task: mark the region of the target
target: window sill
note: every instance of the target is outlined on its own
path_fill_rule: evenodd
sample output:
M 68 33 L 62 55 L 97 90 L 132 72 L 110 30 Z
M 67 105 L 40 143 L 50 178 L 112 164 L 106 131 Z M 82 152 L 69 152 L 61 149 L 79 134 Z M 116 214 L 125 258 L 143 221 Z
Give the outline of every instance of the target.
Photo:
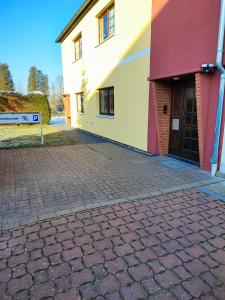
M 110 39 L 115 36 L 115 33 L 113 34 L 101 42 L 97 45 L 94 47 L 96 48 L 103 44 Z
M 84 115 L 84 113 L 82 112 L 77 112 L 78 115 Z
M 99 118 L 113 119 L 115 118 L 115 116 L 109 115 L 108 115 L 99 114 L 95 116 Z

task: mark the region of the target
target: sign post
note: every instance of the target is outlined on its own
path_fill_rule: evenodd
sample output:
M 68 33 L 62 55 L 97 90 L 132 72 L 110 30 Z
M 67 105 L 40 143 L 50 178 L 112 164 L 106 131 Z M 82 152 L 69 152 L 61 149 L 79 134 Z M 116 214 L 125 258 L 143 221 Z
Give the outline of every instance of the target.
M 43 116 L 39 115 L 40 117 L 40 121 L 41 135 L 41 144 L 44 144 L 43 129 L 42 117 Z
M 0 124 L 40 124 L 40 128 L 41 144 L 44 144 L 43 129 L 42 118 L 40 113 L 34 113 L 26 112 L 24 113 L 0 113 Z

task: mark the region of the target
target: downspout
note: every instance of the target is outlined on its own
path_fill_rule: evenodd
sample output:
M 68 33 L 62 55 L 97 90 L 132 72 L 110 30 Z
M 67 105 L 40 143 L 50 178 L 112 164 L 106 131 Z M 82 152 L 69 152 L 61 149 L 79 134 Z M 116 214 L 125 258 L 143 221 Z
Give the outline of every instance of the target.
M 220 18 L 219 29 L 218 39 L 217 52 L 216 65 L 221 74 L 219 93 L 217 109 L 217 116 L 216 120 L 215 133 L 213 151 L 210 161 L 211 165 L 211 175 L 214 176 L 216 175 L 218 163 L 218 155 L 219 147 L 220 135 L 222 118 L 223 106 L 224 99 L 225 81 L 225 69 L 223 66 L 223 47 L 224 43 L 225 21 L 225 0 L 221 0 Z

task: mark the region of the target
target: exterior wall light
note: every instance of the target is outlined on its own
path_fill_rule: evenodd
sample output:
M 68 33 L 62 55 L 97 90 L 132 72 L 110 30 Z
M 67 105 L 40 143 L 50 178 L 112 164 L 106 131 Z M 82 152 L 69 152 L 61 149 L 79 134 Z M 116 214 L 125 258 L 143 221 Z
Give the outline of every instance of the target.
M 202 73 L 209 74 L 215 73 L 214 72 L 216 68 L 216 65 L 212 64 L 203 64 L 202 63 L 201 68 Z

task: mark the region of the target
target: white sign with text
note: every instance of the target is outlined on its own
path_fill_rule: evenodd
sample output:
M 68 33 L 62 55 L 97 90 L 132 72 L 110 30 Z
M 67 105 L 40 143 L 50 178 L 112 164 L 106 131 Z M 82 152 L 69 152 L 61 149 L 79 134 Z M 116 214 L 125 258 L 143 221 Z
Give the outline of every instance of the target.
M 179 130 L 179 126 L 180 120 L 178 119 L 173 119 L 172 122 L 172 130 L 180 131 Z
M 38 113 L 0 113 L 0 124 L 37 124 L 41 122 L 40 114 Z

